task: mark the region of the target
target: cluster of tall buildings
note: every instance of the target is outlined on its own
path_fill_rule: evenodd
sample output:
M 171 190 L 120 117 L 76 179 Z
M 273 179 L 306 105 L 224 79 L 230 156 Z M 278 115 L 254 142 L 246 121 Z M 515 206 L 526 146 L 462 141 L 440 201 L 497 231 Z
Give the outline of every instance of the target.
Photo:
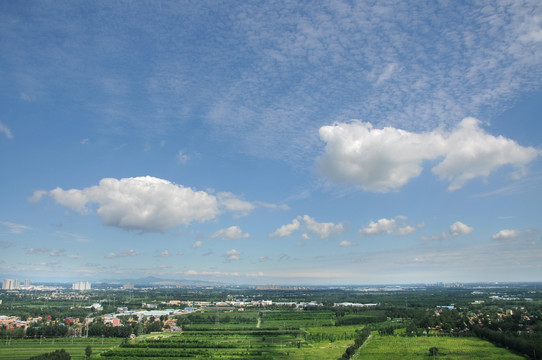
M 24 285 L 21 286 L 21 283 L 19 279 L 4 279 L 2 285 L 2 290 L 26 289 L 30 288 L 30 280 L 24 280 Z
M 91 285 L 90 282 L 86 281 L 78 281 L 72 284 L 72 290 L 81 290 L 79 291 L 89 290 L 91 289 Z

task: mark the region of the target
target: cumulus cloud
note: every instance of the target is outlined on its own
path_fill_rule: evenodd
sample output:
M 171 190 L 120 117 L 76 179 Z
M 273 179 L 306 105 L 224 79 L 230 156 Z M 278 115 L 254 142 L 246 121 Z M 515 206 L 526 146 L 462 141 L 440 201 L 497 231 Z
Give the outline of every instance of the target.
M 10 130 L 6 125 L 1 122 L 0 123 L 0 133 L 3 133 L 7 138 L 12 139 L 13 137 L 13 136 Z
M 225 258 L 224 262 L 227 263 L 240 260 L 240 256 L 241 252 L 240 251 L 235 249 L 232 249 L 223 254 L 223 255 Z
M 304 220 L 306 228 L 311 233 L 315 234 L 321 238 L 326 238 L 332 235 L 339 234 L 343 232 L 344 228 L 343 224 L 335 224 L 331 222 L 321 223 L 315 221 L 315 219 L 305 214 L 302 219 Z
M 335 224 L 331 222 L 323 223 L 316 222 L 314 218 L 307 215 L 299 216 L 290 223 L 279 227 L 276 231 L 269 235 L 269 237 L 281 237 L 290 236 L 295 231 L 299 230 L 303 226 L 306 231 L 314 234 L 322 238 L 326 238 L 333 235 L 342 233 L 344 229 L 343 224 Z M 305 233 L 301 236 L 305 239 L 309 239 L 309 235 Z
M 521 233 L 521 231 L 520 230 L 510 229 L 504 229 L 495 234 L 493 236 L 492 234 L 492 239 L 497 240 L 509 240 L 517 238 Z
M 383 233 L 390 234 L 398 236 L 402 236 L 410 234 L 415 232 L 420 228 L 424 226 L 424 222 L 415 226 L 405 224 L 407 218 L 404 216 L 398 216 L 391 219 L 382 218 L 375 222 L 371 221 L 365 228 L 360 229 L 359 233 L 362 235 L 367 236 L 383 234 Z
M 269 235 L 269 237 L 285 237 L 291 235 L 292 233 L 300 228 L 300 223 L 298 219 L 294 219 L 290 224 L 283 225 L 276 230 L 276 231 Z
M 112 252 L 104 256 L 106 258 L 110 258 L 129 257 L 138 256 L 139 254 L 138 252 L 132 249 L 130 249 L 116 254 Z
M 450 230 L 448 232 L 444 232 L 440 235 L 435 235 L 421 238 L 422 241 L 443 240 L 451 237 L 455 237 L 469 234 L 473 232 L 474 228 L 467 225 L 459 221 L 458 221 L 450 226 Z
M 49 192 L 45 190 L 35 190 L 32 196 L 27 197 L 27 200 L 31 203 L 36 203 L 40 201 L 41 201 L 42 197 L 48 194 Z
M 220 238 L 225 240 L 229 240 L 245 238 L 249 238 L 251 234 L 247 233 L 244 233 L 240 227 L 238 226 L 231 226 L 231 227 L 224 229 L 222 229 L 218 231 L 211 236 L 213 238 Z
M 155 256 L 164 258 L 166 257 L 170 257 L 171 255 L 167 249 L 166 250 L 160 251 L 161 252 L 157 255 Z
M 369 123 L 357 121 L 350 123 L 336 123 L 331 126 L 322 126 L 319 131 L 320 136 L 326 143 L 325 154 L 317 160 L 317 168 L 320 174 L 337 183 L 352 183 L 366 191 L 385 192 L 397 190 L 413 178 L 419 176 L 423 169 L 422 165 L 425 160 L 443 159 L 432 170 L 439 178 L 450 182 L 449 191 L 457 190 L 470 180 L 479 177 L 486 177 L 499 167 L 506 165 L 515 166 L 517 177 L 524 173 L 526 165 L 541 153 L 532 147 L 522 147 L 514 141 L 503 137 L 490 135 L 480 128 L 479 121 L 473 118 L 465 118 L 453 131 L 447 132 L 440 129 L 422 133 L 415 133 L 391 127 L 376 129 Z
M 356 244 L 351 242 L 347 240 L 344 240 L 340 242 L 339 247 L 351 247 L 356 245 Z
M 8 228 L 10 233 L 13 234 L 20 234 L 27 230 L 32 228 L 30 226 L 13 223 L 11 222 L 1 221 L 0 224 L 1 224 Z
M 198 191 L 154 177 L 140 177 L 116 179 L 112 178 L 103 178 L 98 185 L 79 190 L 75 189 L 65 190 L 57 188 L 48 192 L 38 191 L 30 198 L 37 201 L 46 193 L 58 203 L 82 214 L 91 213 L 90 204 L 98 204 L 96 212 L 102 219 L 106 225 L 135 230 L 164 232 L 178 225 L 186 225 L 193 221 L 201 222 L 215 218 L 220 213 L 216 197 L 203 191 Z
M 449 236 L 457 236 L 464 235 L 472 233 L 473 229 L 473 228 L 459 221 L 458 221 L 451 225 L 449 234 L 451 235 Z

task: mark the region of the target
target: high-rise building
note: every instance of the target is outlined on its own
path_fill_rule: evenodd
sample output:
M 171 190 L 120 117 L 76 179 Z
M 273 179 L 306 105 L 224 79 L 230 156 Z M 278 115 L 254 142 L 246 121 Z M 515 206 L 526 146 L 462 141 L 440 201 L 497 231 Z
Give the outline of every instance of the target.
M 14 287 L 14 283 L 13 279 L 4 279 L 3 282 L 2 286 L 2 290 L 12 290 Z
M 132 283 L 125 283 L 122 287 L 123 290 L 133 290 L 134 288 L 134 284 Z
M 30 287 L 30 281 L 31 280 L 28 279 L 24 280 L 24 287 L 25 289 L 29 289 Z
M 90 282 L 86 281 L 78 281 L 72 284 L 72 290 L 81 290 L 79 291 L 89 290 L 91 289 L 91 285 Z
M 20 289 L 20 281 L 19 279 L 15 279 L 14 284 L 14 289 Z

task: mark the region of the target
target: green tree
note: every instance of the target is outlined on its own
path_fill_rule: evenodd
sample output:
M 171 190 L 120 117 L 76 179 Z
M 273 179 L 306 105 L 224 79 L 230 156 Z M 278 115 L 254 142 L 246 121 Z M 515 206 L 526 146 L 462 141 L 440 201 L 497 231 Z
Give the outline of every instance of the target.
M 92 354 L 92 349 L 90 345 L 86 345 L 88 346 L 85 349 L 85 354 L 87 358 L 91 358 L 90 357 Z

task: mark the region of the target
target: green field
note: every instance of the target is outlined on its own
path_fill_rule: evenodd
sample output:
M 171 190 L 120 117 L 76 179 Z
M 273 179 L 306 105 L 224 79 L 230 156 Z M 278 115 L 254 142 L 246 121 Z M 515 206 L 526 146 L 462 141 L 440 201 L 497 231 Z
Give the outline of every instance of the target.
M 348 316 L 340 327 L 332 311 L 254 310 L 241 312 L 208 310 L 181 317 L 183 333 L 152 333 L 140 336 L 133 340 L 113 338 L 81 338 L 41 339 L 33 339 L 4 341 L 0 342 L 0 359 L 22 359 L 64 348 L 76 360 L 83 360 L 86 346 L 91 344 L 94 360 L 165 359 L 214 359 L 231 360 L 252 359 L 337 360 L 360 334 L 365 325 L 373 328 L 373 337 L 363 345 L 353 359 L 430 359 L 429 349 L 436 346 L 439 350 L 437 358 L 453 360 L 482 359 L 524 359 L 486 341 L 471 337 L 414 337 L 378 335 L 378 328 L 398 325 L 390 320 L 375 324 L 372 320 L 382 316 L 374 310 L 367 316 Z M 352 319 L 357 322 L 361 319 L 367 319 L 371 324 L 346 325 Z M 404 327 L 394 333 L 404 334 Z
M 514 354 L 503 348 L 499 348 L 488 342 L 474 337 L 412 337 L 390 336 L 381 336 L 373 334 L 373 337 L 361 348 L 358 359 L 384 360 L 423 359 L 430 359 L 429 349 L 436 346 L 439 350 L 437 358 L 451 360 L 464 360 L 479 359 L 504 360 L 525 359 L 524 357 Z
M 121 343 L 122 339 L 110 338 L 104 338 L 102 343 L 102 338 L 74 338 L 72 343 L 72 338 L 63 338 L 61 339 L 42 339 L 41 344 L 39 339 L 27 339 L 23 340 L 17 339 L 12 339 L 7 346 L 5 339 L 0 344 L 0 359 L 11 360 L 26 359 L 40 354 L 52 352 L 59 349 L 65 349 L 71 356 L 72 360 L 81 360 L 85 359 L 85 348 L 90 345 L 95 355 L 100 352 L 117 346 Z

